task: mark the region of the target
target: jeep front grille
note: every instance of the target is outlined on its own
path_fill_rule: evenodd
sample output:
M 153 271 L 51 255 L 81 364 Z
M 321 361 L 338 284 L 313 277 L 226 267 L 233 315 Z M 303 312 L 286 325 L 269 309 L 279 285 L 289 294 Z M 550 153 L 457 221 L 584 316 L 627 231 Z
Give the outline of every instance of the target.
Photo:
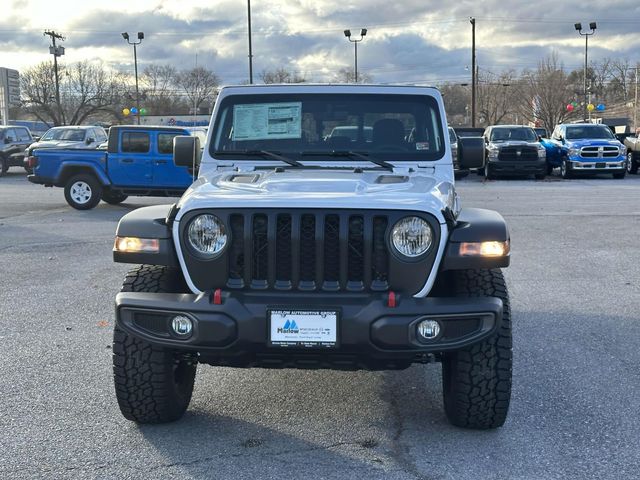
M 232 214 L 230 224 L 232 242 L 228 259 L 229 280 L 227 286 L 234 289 L 242 288 L 313 291 L 319 289 L 326 291 L 361 291 L 365 289 L 383 291 L 388 289 L 388 255 L 385 237 L 388 221 L 386 216 L 358 214 L 343 216 L 336 214 L 308 213 L 247 214 Z
M 203 210 L 190 212 L 180 221 L 180 234 L 183 239 L 185 264 L 193 284 L 202 292 L 218 288 L 233 290 L 324 292 L 382 292 L 392 289 L 397 292 L 416 293 L 423 287 L 434 263 L 440 236 L 440 227 L 434 217 L 417 212 L 365 210 L 343 210 L 267 209 L 237 210 L 218 209 L 210 211 Z M 389 250 L 389 229 L 400 219 L 408 215 L 418 215 L 428 220 L 434 231 L 433 246 L 423 259 L 407 262 Z M 208 260 L 198 256 L 185 243 L 186 230 L 192 217 L 204 212 L 216 214 L 228 228 L 229 243 L 218 257 Z

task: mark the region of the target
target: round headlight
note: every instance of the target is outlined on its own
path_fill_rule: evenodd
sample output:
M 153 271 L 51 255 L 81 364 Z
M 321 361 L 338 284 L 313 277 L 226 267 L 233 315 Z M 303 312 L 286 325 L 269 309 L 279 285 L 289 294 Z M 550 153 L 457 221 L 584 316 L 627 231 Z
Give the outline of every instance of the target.
M 431 227 L 428 222 L 418 217 L 406 217 L 395 224 L 391 233 L 391 238 L 393 246 L 401 255 L 412 258 L 417 257 L 425 253 L 430 247 L 433 241 L 433 232 Z
M 191 222 L 188 228 L 188 239 L 190 244 L 198 253 L 209 256 L 215 255 L 222 251 L 227 242 L 227 236 L 224 225 L 216 216 L 209 214 L 202 214 L 194 218 Z

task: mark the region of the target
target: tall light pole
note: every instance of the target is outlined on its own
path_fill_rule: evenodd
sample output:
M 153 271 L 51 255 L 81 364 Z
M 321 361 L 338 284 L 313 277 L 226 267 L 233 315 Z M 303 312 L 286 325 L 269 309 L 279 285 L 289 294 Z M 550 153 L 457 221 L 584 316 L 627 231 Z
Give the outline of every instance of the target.
M 582 28 L 582 24 L 578 23 L 574 24 L 575 29 L 579 32 L 580 35 L 585 36 L 585 53 L 584 72 L 583 87 L 584 105 L 583 118 L 586 122 L 587 102 L 587 79 L 588 57 L 588 37 L 594 34 L 597 27 L 596 22 L 592 22 L 588 25 L 591 31 L 583 33 Z
M 59 85 L 59 78 L 57 58 L 65 54 L 65 48 L 61 46 L 56 46 L 56 39 L 64 41 L 65 37 L 55 31 L 49 30 L 44 32 L 44 35 L 51 37 L 52 45 L 49 49 L 51 54 L 54 56 L 54 69 L 56 93 L 56 100 L 58 111 L 59 120 L 62 124 L 66 124 L 66 121 L 64 117 L 64 113 L 61 107 Z
M 249 84 L 253 84 L 253 74 L 252 57 L 253 59 L 252 50 L 252 44 L 251 21 L 251 9 L 250 0 L 247 0 L 247 8 L 248 12 L 247 16 L 248 20 L 248 46 L 249 52 L 248 56 L 249 60 Z
M 476 56 L 475 33 L 475 18 L 470 16 L 470 22 L 472 26 L 472 76 L 471 99 L 471 126 L 474 127 L 476 126 L 476 91 L 477 77 Z
M 144 32 L 137 32 L 137 37 L 138 41 L 131 41 L 128 33 L 123 31 L 122 36 L 126 41 L 129 45 L 133 45 L 134 57 L 135 80 L 136 88 L 136 99 L 137 121 L 138 125 L 140 125 L 140 118 L 139 91 L 138 77 L 137 60 L 137 45 L 139 45 L 144 37 Z
M 360 37 L 357 39 L 352 37 L 350 29 L 344 30 L 344 34 L 350 42 L 354 43 L 355 50 L 354 67 L 355 79 L 355 83 L 358 83 L 358 79 L 357 56 L 357 50 L 358 43 L 362 41 L 364 37 L 367 33 L 367 28 L 362 28 L 360 32 Z

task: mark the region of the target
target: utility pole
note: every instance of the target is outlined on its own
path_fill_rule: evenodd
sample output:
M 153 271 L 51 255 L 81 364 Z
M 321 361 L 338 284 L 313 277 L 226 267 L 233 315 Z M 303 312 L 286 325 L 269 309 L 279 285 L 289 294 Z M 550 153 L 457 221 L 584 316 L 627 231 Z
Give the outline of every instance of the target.
M 476 126 L 476 86 L 477 80 L 476 57 L 475 30 L 475 18 L 470 16 L 470 22 L 472 26 L 472 74 L 471 97 L 471 126 L 474 127 Z
M 252 44 L 251 21 L 251 11 L 250 0 L 247 0 L 248 17 L 248 44 L 249 52 L 248 56 L 249 60 L 249 84 L 253 84 L 253 74 L 252 57 L 253 59 L 252 50 Z
M 57 57 L 64 55 L 65 51 L 64 47 L 60 46 L 56 46 L 56 40 L 64 41 L 65 37 L 51 30 L 44 31 L 44 36 L 48 36 L 51 38 L 52 44 L 49 49 L 51 54 L 54 56 L 54 72 L 55 76 L 56 98 L 56 102 L 58 110 L 59 120 L 62 124 L 66 124 L 63 111 L 62 111 L 60 99 L 59 78 Z

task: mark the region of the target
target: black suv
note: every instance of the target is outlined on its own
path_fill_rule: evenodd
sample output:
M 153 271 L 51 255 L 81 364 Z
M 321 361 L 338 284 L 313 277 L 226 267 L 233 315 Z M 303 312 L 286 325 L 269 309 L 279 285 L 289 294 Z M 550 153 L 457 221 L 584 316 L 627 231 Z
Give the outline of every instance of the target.
M 0 126 L 0 176 L 4 175 L 7 171 L 9 167 L 16 166 L 24 167 L 25 150 L 34 140 L 28 128 L 20 126 Z

